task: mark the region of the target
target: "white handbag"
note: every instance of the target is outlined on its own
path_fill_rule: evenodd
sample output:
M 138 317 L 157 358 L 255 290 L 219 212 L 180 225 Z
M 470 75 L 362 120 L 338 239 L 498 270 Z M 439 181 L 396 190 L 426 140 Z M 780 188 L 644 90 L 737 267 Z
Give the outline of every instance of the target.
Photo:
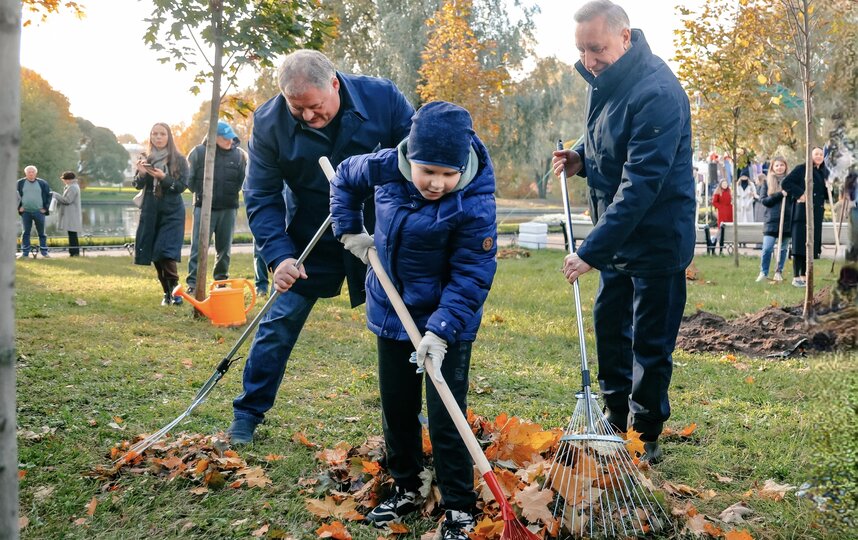
M 142 189 L 138 191 L 138 193 L 133 197 L 132 201 L 137 208 L 142 208 L 144 198 L 145 190 L 146 189 Z
M 49 213 L 52 213 L 56 211 L 58 203 L 56 198 L 52 197 L 51 201 L 48 208 Z

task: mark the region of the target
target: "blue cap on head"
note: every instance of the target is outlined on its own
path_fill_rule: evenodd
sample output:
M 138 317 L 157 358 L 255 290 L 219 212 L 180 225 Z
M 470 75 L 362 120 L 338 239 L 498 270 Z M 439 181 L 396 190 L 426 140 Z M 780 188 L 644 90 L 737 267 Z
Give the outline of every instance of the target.
M 412 118 L 412 124 L 407 144 L 407 158 L 413 162 L 424 164 L 441 166 L 463 171 L 467 165 L 471 146 L 471 140 L 474 133 L 471 115 L 466 109 L 448 102 L 435 101 L 426 104 L 417 111 Z
M 217 136 L 223 137 L 232 140 L 239 139 L 235 133 L 228 123 L 219 120 L 217 130 Z

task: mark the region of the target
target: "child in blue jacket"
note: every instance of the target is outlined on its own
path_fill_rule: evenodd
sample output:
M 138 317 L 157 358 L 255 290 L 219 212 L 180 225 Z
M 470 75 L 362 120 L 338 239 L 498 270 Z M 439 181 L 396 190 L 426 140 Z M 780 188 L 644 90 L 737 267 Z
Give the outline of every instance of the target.
M 331 210 L 334 232 L 348 250 L 366 263 L 368 249 L 374 245 L 382 263 L 424 336 L 416 352 L 372 268 L 367 275 L 367 325 L 377 336 L 379 380 L 387 467 L 395 482 L 394 494 L 370 512 L 366 519 L 380 528 L 417 510 L 422 464 L 421 426 L 418 417 L 421 408 L 422 366 L 428 354 L 436 367 L 435 380 L 445 381 L 463 412 L 465 411 L 471 349 L 481 321 L 482 309 L 496 270 L 496 244 L 495 181 L 493 168 L 485 146 L 474 133 L 469 112 L 449 102 L 428 102 L 413 117 L 409 136 L 395 148 L 347 159 L 340 164 L 331 188 Z M 435 388 L 427 378 L 426 397 L 436 476 L 446 514 L 441 533 L 444 540 L 464 540 L 474 524 L 473 512 L 475 505 L 473 462 Z M 374 196 L 376 219 L 374 238 L 364 231 L 361 207 Z M 417 373 L 409 360 L 418 364 Z

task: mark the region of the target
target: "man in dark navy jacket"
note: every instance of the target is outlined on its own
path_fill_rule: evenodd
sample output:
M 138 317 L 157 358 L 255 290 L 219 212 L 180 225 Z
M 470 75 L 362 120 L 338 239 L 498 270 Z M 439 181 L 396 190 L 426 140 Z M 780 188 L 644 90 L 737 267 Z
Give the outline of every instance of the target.
M 643 459 L 655 463 L 662 455 L 657 440 L 670 413 L 668 390 L 672 372 L 672 356 L 686 298 L 685 271 L 693 256 L 695 207 L 689 102 L 686 94 L 666 64 L 652 53 L 640 29 L 631 30 L 625 10 L 607 0 L 596 0 L 585 5 L 574 15 L 577 23 L 575 38 L 581 59 L 575 67 L 588 83 L 587 134 L 584 143 L 573 150 L 554 152 L 553 165 L 557 176 L 562 170 L 588 178 L 591 212 L 595 226 L 576 254 L 565 257 L 564 274 L 570 283 L 592 268 L 600 269 L 600 283 L 594 309 L 600 384 L 609 421 L 621 432 L 631 427 L 642 434 L 646 452 Z
M 295 266 L 296 260 L 329 214 L 329 184 L 318 164 L 320 156 L 327 156 L 335 167 L 347 157 L 393 147 L 408 135 L 414 109 L 392 82 L 384 79 L 343 74 L 336 71 L 330 60 L 317 51 L 300 50 L 287 55 L 277 73 L 281 93 L 257 109 L 249 149 L 249 164 L 243 192 L 250 226 L 256 243 L 266 264 L 273 272 L 273 287 L 281 294 L 259 325 L 243 373 L 243 392 L 234 401 L 234 420 L 228 431 L 233 443 L 251 442 L 255 428 L 272 406 L 291 351 L 317 298 L 338 296 L 346 278 L 353 308 L 364 302 L 365 265 L 344 249 L 328 228 L 301 268 Z M 286 228 L 286 206 L 282 193 L 285 182 L 291 190 L 296 207 Z M 367 225 L 370 230 L 374 223 L 370 214 Z M 367 204 L 366 209 L 371 213 L 373 204 Z

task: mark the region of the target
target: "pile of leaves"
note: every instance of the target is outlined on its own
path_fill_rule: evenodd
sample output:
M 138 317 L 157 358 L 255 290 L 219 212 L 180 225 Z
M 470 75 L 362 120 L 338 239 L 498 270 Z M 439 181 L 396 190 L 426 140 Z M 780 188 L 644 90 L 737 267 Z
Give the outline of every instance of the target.
M 560 524 L 552 512 L 557 493 L 551 486 L 543 487 L 560 444 L 561 429 L 544 429 L 540 426 L 503 413 L 491 421 L 468 410 L 468 421 L 492 466 L 502 491 L 522 523 L 541 538 L 547 539 L 557 534 Z M 299 490 L 305 497 L 305 509 L 321 521 L 314 533 L 320 538 L 352 540 L 347 524 L 363 522 L 365 513 L 391 494 L 394 482 L 384 468 L 384 443 L 382 437 L 372 436 L 358 447 L 342 442 L 331 448 L 321 448 L 299 431 L 292 440 L 314 451 L 319 467 L 315 475 L 298 479 Z M 168 482 L 178 479 L 188 482 L 190 492 L 197 495 L 225 489 L 265 488 L 272 483 L 261 466 L 251 466 L 220 436 L 181 433 L 155 444 L 141 454 L 130 451 L 132 444 L 146 435 L 114 445 L 109 456 L 114 465 L 93 470 L 91 475 L 104 481 L 103 491 L 117 488 L 117 478 L 123 474 L 148 475 Z M 657 486 L 645 480 L 652 489 L 660 489 L 659 500 L 680 523 L 675 524 L 677 531 L 700 538 L 723 538 L 727 540 L 751 540 L 751 535 L 745 530 L 727 530 L 741 525 L 754 512 L 745 501 L 754 498 L 780 500 L 795 487 L 768 480 L 761 486 L 754 484 L 739 501 L 726 509 L 717 517 L 702 515 L 689 499 L 709 500 L 716 496 L 715 490 L 701 490 L 680 483 L 662 482 Z M 500 507 L 476 469 L 473 482 L 478 495 L 478 519 L 471 540 L 498 540 L 505 529 Z M 440 521 L 440 494 L 434 477 L 431 442 L 425 427 L 423 433 L 424 469 L 421 475 L 421 515 Z M 625 436 L 627 449 L 636 466 L 644 449 L 638 433 L 630 430 Z M 692 424 L 682 429 L 665 428 L 663 439 L 691 439 L 698 426 Z M 410 532 L 407 524 L 391 523 L 380 540 Z M 260 537 L 269 533 L 267 524 L 252 535 Z M 715 474 L 717 482 L 730 484 L 731 478 Z M 433 540 L 436 530 L 421 535 L 421 540 Z M 283 456 L 269 455 L 263 460 L 271 464 Z M 639 464 L 642 471 L 647 472 L 646 464 Z
M 180 478 L 188 481 L 191 486 L 190 493 L 201 496 L 211 489 L 230 488 L 264 488 L 272 483 L 261 466 L 251 466 L 235 451 L 231 449 L 226 437 L 183 433 L 158 441 L 141 454 L 130 450 L 134 443 L 146 437 L 145 433 L 130 441 L 123 441 L 112 447 L 109 456 L 113 463 L 112 467 L 97 467 L 90 475 L 107 481 L 105 488 L 109 489 L 121 473 L 148 475 L 170 481 Z M 269 462 L 280 460 L 283 456 L 269 455 L 264 459 Z
M 468 421 L 492 466 L 504 494 L 522 523 L 530 530 L 545 539 L 557 534 L 560 525 L 552 512 L 557 492 L 550 486 L 543 488 L 562 435 L 561 429 L 543 429 L 540 425 L 503 414 L 491 420 L 476 415 L 468 410 Z M 366 512 L 388 496 L 393 488 L 393 480 L 384 469 L 383 442 L 382 437 L 372 437 L 356 448 L 342 442 L 332 449 L 318 449 L 301 434 L 297 434 L 295 440 L 315 449 L 321 469 L 315 476 L 298 480 L 306 497 L 305 509 L 325 522 L 316 532 L 319 537 L 349 540 L 351 536 L 347 529 L 347 522 L 361 522 Z M 726 530 L 739 523 L 752 511 L 744 506 L 744 501 L 728 509 L 718 518 L 703 516 L 687 501 L 684 506 L 673 508 L 673 515 L 685 519 L 684 531 L 701 537 L 749 540 L 751 536 L 746 530 Z M 478 496 L 478 518 L 471 540 L 498 540 L 505 528 L 498 504 L 476 469 L 474 483 Z M 435 481 L 428 430 L 423 431 L 424 469 L 421 475 L 422 516 L 438 519 L 440 495 Z M 685 485 L 665 482 L 660 488 L 673 499 L 693 497 L 710 498 L 715 496 L 714 491 L 704 492 Z M 627 448 L 637 466 L 644 447 L 637 432 L 631 431 L 625 435 Z M 679 430 L 665 429 L 663 438 L 689 439 L 697 428 L 696 423 Z M 391 524 L 386 532 L 389 536 L 410 532 L 406 524 Z M 436 531 L 428 531 L 420 540 L 433 540 Z M 640 464 L 641 469 L 646 472 L 646 464 Z M 768 482 L 760 492 L 771 487 Z M 723 476 L 723 481 L 733 481 Z M 666 503 L 664 495 L 659 496 Z

